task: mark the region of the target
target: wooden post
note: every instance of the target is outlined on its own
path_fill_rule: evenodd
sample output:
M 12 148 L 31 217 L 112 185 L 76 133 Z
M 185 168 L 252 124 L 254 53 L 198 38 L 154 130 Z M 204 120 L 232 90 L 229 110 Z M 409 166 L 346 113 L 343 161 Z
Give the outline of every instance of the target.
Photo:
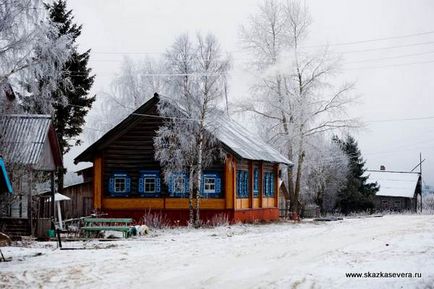
M 224 173 L 225 187 L 225 209 L 229 209 L 234 207 L 234 201 L 233 197 L 234 193 L 234 189 L 233 168 L 233 157 L 229 154 L 228 154 L 225 161 L 225 169 Z
M 103 182 L 102 165 L 102 157 L 100 156 L 96 156 L 94 160 L 93 168 L 94 172 L 93 177 L 94 205 L 94 209 L 96 210 L 100 210 L 102 206 L 102 187 Z
M 279 208 L 279 164 L 275 164 L 274 168 L 275 174 L 275 178 L 274 182 L 275 186 L 275 195 L 274 197 L 275 207 Z
M 33 170 L 31 167 L 28 171 L 28 209 L 27 214 L 28 216 L 30 232 L 30 235 L 33 236 L 33 228 L 34 228 L 33 224 L 34 220 L 33 215 L 33 201 L 32 197 L 33 179 Z
M 253 161 L 250 160 L 248 164 L 248 176 L 249 184 L 248 182 L 249 198 L 249 208 L 253 208 L 253 200 L 254 196 L 253 195 L 254 182 Z
M 54 202 L 55 194 L 55 171 L 51 171 L 50 175 L 51 181 L 51 205 L 50 203 L 51 214 L 50 214 L 53 221 L 55 220 L 55 206 Z
M 263 182 L 264 166 L 262 161 L 261 160 L 259 167 L 259 208 L 262 208 L 263 206 Z

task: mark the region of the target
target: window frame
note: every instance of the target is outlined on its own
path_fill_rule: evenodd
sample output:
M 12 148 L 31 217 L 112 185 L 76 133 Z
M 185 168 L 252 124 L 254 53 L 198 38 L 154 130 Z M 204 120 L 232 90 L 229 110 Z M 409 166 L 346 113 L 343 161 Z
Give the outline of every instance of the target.
M 127 177 L 125 176 L 114 176 L 113 179 L 113 193 L 117 194 L 122 193 L 126 193 L 127 191 Z M 123 182 L 123 189 L 121 190 L 117 190 L 117 181 L 119 181 L 122 180 Z
M 250 198 L 249 197 L 249 185 L 248 170 L 237 170 L 237 191 L 236 189 L 237 198 L 242 199 Z
M 148 198 L 157 197 L 161 197 L 161 184 L 160 171 L 154 170 L 140 170 L 137 185 L 137 193 L 142 197 Z M 147 185 L 148 187 L 153 186 L 154 191 L 147 190 Z M 152 182 L 153 180 L 153 183 L 149 183 Z
M 204 175 L 204 188 L 203 193 L 205 194 L 216 193 L 216 178 L 214 177 Z M 207 185 L 212 185 L 209 183 L 210 184 L 206 184 L 208 183 L 206 182 L 210 180 L 214 181 L 212 183 L 213 189 L 206 189 Z

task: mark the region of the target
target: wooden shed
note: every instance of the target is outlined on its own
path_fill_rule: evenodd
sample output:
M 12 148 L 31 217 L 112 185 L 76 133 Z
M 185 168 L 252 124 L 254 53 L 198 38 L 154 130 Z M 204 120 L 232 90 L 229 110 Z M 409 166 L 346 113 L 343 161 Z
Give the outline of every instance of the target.
M 147 210 L 158 211 L 166 215 L 170 220 L 184 222 L 188 219 L 187 176 L 181 173 L 175 176 L 172 182 L 164 183 L 159 162 L 154 159 L 153 139 L 162 122 L 157 109 L 159 98 L 157 95 L 144 104 L 77 157 L 74 162 L 93 162 L 93 194 L 94 208 L 112 216 L 141 218 Z M 224 160 L 218 161 L 204 171 L 204 185 L 201 192 L 201 216 L 205 221 L 220 213 L 226 213 L 231 221 L 275 220 L 279 218 L 278 202 L 279 198 L 279 183 L 280 165 L 288 165 L 292 163 L 275 150 L 228 117 L 223 117 L 218 119 L 217 130 L 213 131 L 225 154 Z
M 404 172 L 380 170 L 369 170 L 365 172 L 369 177 L 369 182 L 376 182 L 379 186 L 379 190 L 376 194 L 375 199 L 375 205 L 377 210 L 382 211 L 411 211 L 416 212 L 420 206 L 421 198 L 421 174 L 417 172 Z
M 54 173 L 63 166 L 62 157 L 56 134 L 49 115 L 10 114 L 0 116 L 0 124 L 1 146 L 4 159 L 8 165 L 10 177 L 15 196 L 14 201 L 8 204 L 7 208 L 0 217 L 0 224 L 4 231 L 16 230 L 17 235 L 22 234 L 29 234 L 33 233 L 35 212 L 37 208 L 32 206 L 34 205 L 33 197 L 36 192 L 35 184 L 45 182 L 50 179 L 50 172 L 54 177 Z M 53 176 L 50 181 L 54 184 Z

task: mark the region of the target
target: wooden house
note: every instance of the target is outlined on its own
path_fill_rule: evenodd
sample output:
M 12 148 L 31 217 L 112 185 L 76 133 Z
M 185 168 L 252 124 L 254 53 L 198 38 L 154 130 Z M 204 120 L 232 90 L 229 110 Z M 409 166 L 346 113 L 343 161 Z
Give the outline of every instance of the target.
M 33 234 L 34 218 L 37 208 L 33 207 L 33 197 L 37 191 L 35 185 L 39 182 L 45 182 L 51 178 L 49 176 L 51 172 L 51 176 L 52 188 L 54 185 L 54 172 L 62 167 L 62 157 L 56 134 L 49 115 L 0 115 L 0 122 L 1 148 L 5 162 L 9 165 L 9 173 L 14 193 L 16 197 L 12 203 L 8 204 L 8 208 L 0 217 L 0 223 L 7 231 L 13 227 L 22 234 Z
M 154 158 L 153 139 L 158 129 L 162 124 L 162 120 L 159 116 L 157 106 L 160 98 L 156 95 L 144 104 L 77 157 L 74 162 L 93 162 L 93 194 L 94 208 L 112 216 L 140 219 L 147 210 L 161 212 L 173 221 L 185 222 L 188 218 L 187 175 L 180 173 L 175 175 L 167 185 L 163 180 L 160 165 Z M 279 198 L 280 165 L 291 165 L 291 162 L 257 137 L 251 134 L 244 128 L 227 117 L 221 117 L 213 132 L 220 143 L 225 155 L 224 159 L 217 161 L 204 171 L 201 203 L 201 217 L 206 220 L 218 214 L 225 213 L 231 221 L 275 220 L 279 218 L 278 202 Z
M 417 212 L 418 208 L 421 204 L 421 174 L 417 172 L 401 172 L 381 170 L 369 170 L 365 172 L 369 177 L 368 182 L 376 182 L 379 186 L 379 190 L 376 194 L 375 199 L 375 206 L 378 211 L 410 211 Z

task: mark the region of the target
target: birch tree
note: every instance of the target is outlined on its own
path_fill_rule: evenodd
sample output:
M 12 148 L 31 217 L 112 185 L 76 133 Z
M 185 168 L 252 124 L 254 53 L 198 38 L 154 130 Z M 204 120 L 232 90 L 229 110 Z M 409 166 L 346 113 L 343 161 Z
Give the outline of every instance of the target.
M 40 106 L 44 108 L 44 111 L 51 112 L 52 109 L 50 97 L 50 92 L 56 89 L 59 80 L 62 76 L 61 69 L 63 65 L 69 58 L 70 54 L 68 49 L 71 43 L 71 38 L 67 35 L 58 38 L 58 27 L 47 18 L 46 10 L 41 0 L 5 0 L 0 2 L 0 84 L 7 82 L 12 85 L 16 93 L 22 96 L 30 94 L 35 95 L 35 99 Z M 43 84 L 39 83 L 38 79 L 43 78 L 46 80 Z
M 93 106 L 93 110 L 89 114 L 89 120 L 90 128 L 86 133 L 87 139 L 92 142 L 99 138 L 105 132 L 111 129 L 123 119 L 153 96 L 155 92 L 165 93 L 165 79 L 164 74 L 166 71 L 161 60 L 148 57 L 139 61 L 134 61 L 126 56 L 122 63 L 121 69 L 111 82 L 108 89 L 100 93 L 100 97 L 96 101 Z
M 160 114 L 166 118 L 165 124 L 158 131 L 154 144 L 157 158 L 162 165 L 166 176 L 170 176 L 173 172 L 188 172 L 189 178 L 189 195 L 190 223 L 200 226 L 200 204 L 203 170 L 207 168 L 219 154 L 219 149 L 210 124 L 218 114 L 218 103 L 225 96 L 227 75 L 230 66 L 229 61 L 222 53 L 216 38 L 210 34 L 203 36 L 198 34 L 194 43 L 188 35 L 184 34 L 177 38 L 175 42 L 166 54 L 167 69 L 171 77 L 168 84 L 169 98 L 164 98 L 160 105 Z
M 266 139 L 290 159 L 294 161 L 294 168 L 288 169 L 287 176 L 291 201 L 291 211 L 299 212 L 300 193 L 303 177 L 303 170 L 309 138 L 315 135 L 341 128 L 357 126 L 357 122 L 346 115 L 346 108 L 355 100 L 349 93 L 353 87 L 352 83 L 335 84 L 334 80 L 337 70 L 337 62 L 330 57 L 326 49 L 314 52 L 303 48 L 302 43 L 308 38 L 308 29 L 311 23 L 310 15 L 306 6 L 296 1 L 281 2 L 270 0 L 260 5 L 257 14 L 251 16 L 248 24 L 241 29 L 241 37 L 246 50 L 256 59 L 250 62 L 256 70 L 256 83 L 252 88 L 253 99 L 242 105 L 242 109 L 256 114 L 262 118 L 262 125 Z
M 312 202 L 319 206 L 322 213 L 332 212 L 336 207 L 339 192 L 347 183 L 349 171 L 349 160 L 347 156 L 335 141 L 324 141 L 324 136 L 317 136 L 313 138 L 315 144 L 310 144 L 307 147 L 308 152 L 306 157 L 305 170 L 307 176 L 304 180 L 306 191 L 305 198 L 307 202 Z

